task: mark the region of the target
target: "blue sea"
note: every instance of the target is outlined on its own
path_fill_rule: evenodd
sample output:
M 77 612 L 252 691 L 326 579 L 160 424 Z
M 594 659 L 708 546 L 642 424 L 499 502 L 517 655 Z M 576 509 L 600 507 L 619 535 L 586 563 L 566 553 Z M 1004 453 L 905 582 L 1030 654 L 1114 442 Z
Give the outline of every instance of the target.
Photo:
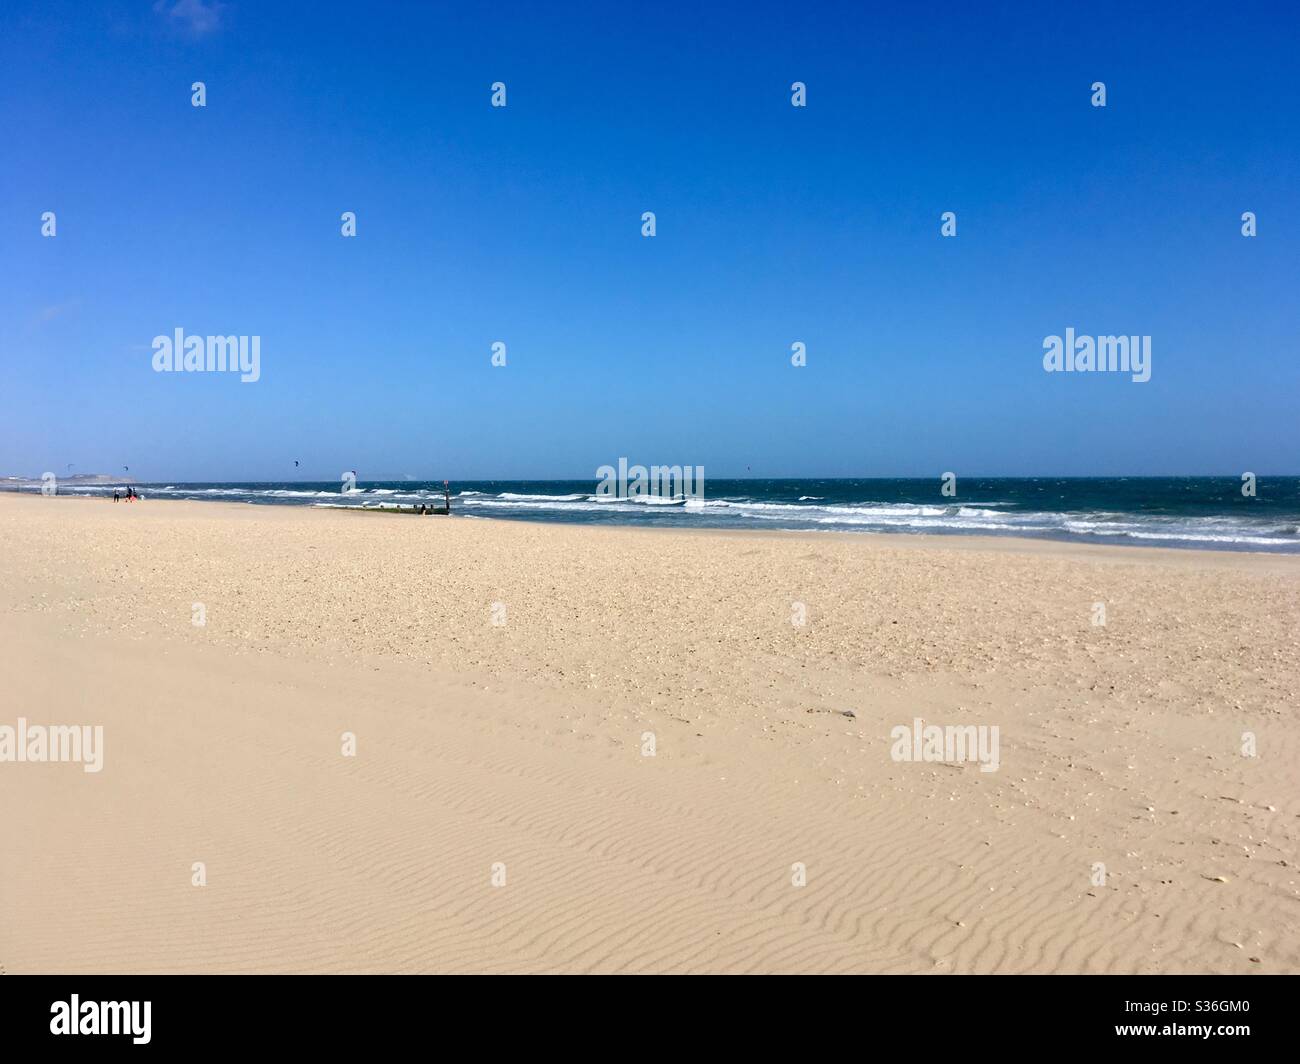
M 1238 477 L 1137 478 L 957 478 L 955 497 L 942 496 L 940 479 L 706 479 L 703 504 L 679 506 L 596 498 L 596 481 L 454 481 L 450 487 L 453 516 L 531 521 L 666 527 L 1005 536 L 1190 548 L 1285 552 L 1300 551 L 1300 477 L 1260 477 L 1256 497 L 1245 497 Z M 144 497 L 234 501 L 256 504 L 375 508 L 443 501 L 442 481 L 358 481 L 355 491 L 342 492 L 340 482 L 178 483 L 136 485 Z M 63 486 L 59 493 L 112 496 L 113 486 Z

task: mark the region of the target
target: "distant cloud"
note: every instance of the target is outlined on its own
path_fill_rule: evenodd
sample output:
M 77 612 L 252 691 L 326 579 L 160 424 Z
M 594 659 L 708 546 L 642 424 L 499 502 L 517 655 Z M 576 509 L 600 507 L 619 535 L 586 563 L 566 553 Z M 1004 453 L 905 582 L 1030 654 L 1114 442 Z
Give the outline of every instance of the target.
M 206 3 L 202 0 L 157 0 L 153 7 L 154 12 L 164 16 L 170 24 L 193 36 L 204 36 L 219 29 L 220 17 L 225 5 L 215 0 Z
M 49 323 L 67 312 L 79 306 L 81 300 L 75 299 L 68 302 L 44 306 L 38 311 L 37 320 L 39 324 Z

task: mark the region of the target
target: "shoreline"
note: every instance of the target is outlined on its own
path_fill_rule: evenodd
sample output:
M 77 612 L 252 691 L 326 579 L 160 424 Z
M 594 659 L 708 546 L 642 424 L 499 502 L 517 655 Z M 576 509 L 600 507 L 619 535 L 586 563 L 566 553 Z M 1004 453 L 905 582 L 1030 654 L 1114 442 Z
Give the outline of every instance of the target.
M 1095 553 L 1098 559 L 1117 554 L 1132 554 L 1136 559 L 1166 556 L 1170 559 L 1188 555 L 1209 559 L 1261 558 L 1300 564 L 1300 553 L 1261 549 L 1185 547 L 1118 542 L 1089 542 L 1049 536 L 991 535 L 963 532 L 929 533 L 761 528 L 673 527 L 554 520 L 532 521 L 525 518 L 504 518 L 465 514 L 456 510 L 454 497 L 451 518 L 494 524 L 618 530 L 636 533 L 787 538 L 806 536 L 811 544 L 830 537 L 845 542 L 866 542 L 901 548 L 908 546 L 979 550 L 1007 550 L 1034 553 Z M 222 499 L 203 500 L 160 498 L 145 495 L 145 503 L 256 511 L 323 513 L 348 513 L 349 507 L 267 503 Z M 113 504 L 111 498 L 70 494 L 45 497 L 38 493 L 0 492 L 0 501 L 11 495 L 18 498 L 36 498 L 44 502 L 73 499 Z M 367 509 L 378 511 L 378 505 Z

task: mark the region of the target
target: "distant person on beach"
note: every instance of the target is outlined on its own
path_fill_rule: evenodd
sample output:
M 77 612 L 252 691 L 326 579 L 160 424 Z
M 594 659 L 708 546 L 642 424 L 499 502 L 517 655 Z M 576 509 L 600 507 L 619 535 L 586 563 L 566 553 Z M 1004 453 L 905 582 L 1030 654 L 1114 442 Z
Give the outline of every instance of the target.
M 113 501 L 116 503 L 120 501 L 120 496 L 119 492 L 115 489 L 113 497 Z

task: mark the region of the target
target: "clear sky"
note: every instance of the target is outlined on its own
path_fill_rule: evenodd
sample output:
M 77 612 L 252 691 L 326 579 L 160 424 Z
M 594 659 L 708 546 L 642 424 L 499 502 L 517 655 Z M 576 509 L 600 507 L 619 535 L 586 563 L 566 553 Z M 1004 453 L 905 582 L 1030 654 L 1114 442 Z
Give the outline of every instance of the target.
M 615 461 L 702 464 L 710 476 L 1277 473 L 1300 472 L 1300 18 L 1293 3 L 592 3 L 293 3 L 180 0 L 4 0 L 0 23 L 0 473 L 120 471 L 148 480 L 380 477 L 586 477 Z M 1152 336 L 1152 379 L 1043 372 L 1043 338 L 1065 331 Z M 261 336 L 261 378 L 152 372 L 152 339 L 176 330 Z M 1241 212 L 1257 213 L 1258 237 L 1241 236 Z M 340 236 L 342 212 L 356 211 L 358 236 Z M 957 237 L 940 236 L 942 212 L 957 213 Z M 807 83 L 807 107 L 791 107 L 792 82 Z M 42 212 L 57 213 L 57 237 L 41 237 Z M 641 212 L 656 212 L 657 236 L 641 236 Z M 490 365 L 492 342 L 507 343 L 507 366 Z M 192 82 L 206 83 L 207 107 L 191 107 Z M 507 84 L 507 107 L 490 106 L 494 81 Z M 1091 106 L 1093 81 L 1106 83 L 1107 107 Z M 807 366 L 789 364 L 794 341 L 807 344 Z

